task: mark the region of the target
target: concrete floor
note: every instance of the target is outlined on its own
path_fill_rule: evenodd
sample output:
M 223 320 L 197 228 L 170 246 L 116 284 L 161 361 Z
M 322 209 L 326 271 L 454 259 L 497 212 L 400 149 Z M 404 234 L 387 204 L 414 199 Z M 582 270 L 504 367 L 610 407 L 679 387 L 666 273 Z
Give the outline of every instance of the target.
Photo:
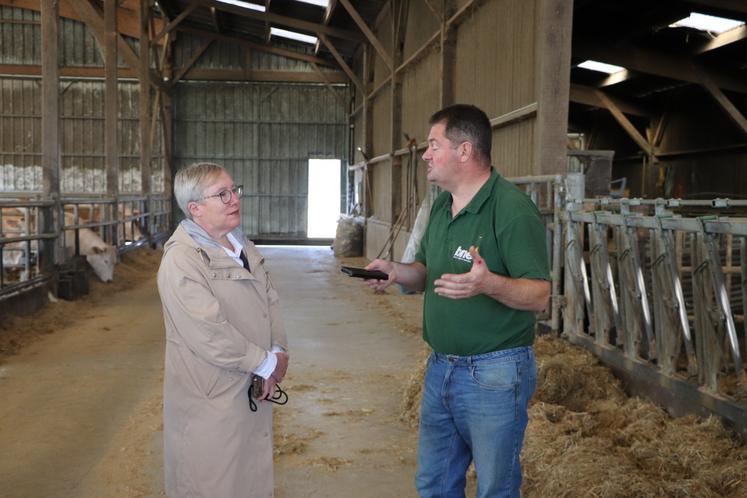
M 290 397 L 289 405 L 276 408 L 276 488 L 278 497 L 414 497 L 413 485 L 415 432 L 398 418 L 406 378 L 417 368 L 423 346 L 416 330 L 419 301 L 415 298 L 404 314 L 396 308 L 411 297 L 374 295 L 359 282 L 341 275 L 329 248 L 299 247 L 269 247 L 261 249 L 281 296 L 291 347 L 292 363 L 284 386 Z M 161 398 L 164 327 L 154 277 L 90 308 L 83 308 L 73 326 L 59 329 L 0 363 L 0 497 L 127 497 L 163 496 L 161 453 Z

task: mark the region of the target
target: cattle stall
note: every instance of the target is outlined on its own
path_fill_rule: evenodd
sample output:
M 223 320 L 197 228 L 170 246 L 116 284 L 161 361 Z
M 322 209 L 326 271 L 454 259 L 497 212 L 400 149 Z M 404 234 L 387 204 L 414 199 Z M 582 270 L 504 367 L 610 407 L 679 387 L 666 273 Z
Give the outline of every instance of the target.
M 81 247 L 81 233 L 87 235 L 86 244 L 93 240 L 110 247 L 117 256 L 139 247 L 163 243 L 170 233 L 171 213 L 171 197 L 164 195 L 139 196 L 133 195 L 123 195 L 118 197 L 90 196 L 63 197 L 60 202 L 36 200 L 21 200 L 4 197 L 0 202 L 0 220 L 2 227 L 0 239 L 0 302 L 21 301 L 35 293 L 43 301 L 46 297 L 44 290 L 50 286 L 55 290 L 68 272 L 81 270 L 80 256 L 85 256 L 85 247 Z

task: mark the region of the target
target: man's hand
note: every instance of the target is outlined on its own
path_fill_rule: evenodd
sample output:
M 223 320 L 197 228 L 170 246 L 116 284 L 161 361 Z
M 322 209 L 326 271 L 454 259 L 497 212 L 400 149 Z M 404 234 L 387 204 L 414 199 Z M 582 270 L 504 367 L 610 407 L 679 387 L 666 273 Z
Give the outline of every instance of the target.
M 389 261 L 378 259 L 376 259 L 364 268 L 367 270 L 379 270 L 388 274 L 389 276 L 388 280 L 368 279 L 365 280 L 366 285 L 378 292 L 381 292 L 396 281 L 396 275 L 394 265 Z
M 472 258 L 472 267 L 469 272 L 461 274 L 444 274 L 438 279 L 434 281 L 435 293 L 443 297 L 454 299 L 465 299 L 485 292 L 485 284 L 488 278 L 492 275 L 484 259 L 480 256 L 477 248 L 470 246 L 469 251 Z

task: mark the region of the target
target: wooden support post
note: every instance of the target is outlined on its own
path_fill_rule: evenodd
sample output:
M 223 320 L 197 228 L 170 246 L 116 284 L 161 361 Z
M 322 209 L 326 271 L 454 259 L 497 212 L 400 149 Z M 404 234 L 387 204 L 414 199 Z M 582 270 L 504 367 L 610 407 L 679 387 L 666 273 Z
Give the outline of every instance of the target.
M 59 129 L 59 79 L 58 56 L 58 0 L 41 0 L 41 24 L 42 92 L 41 118 L 42 124 L 42 154 L 41 158 L 43 191 L 44 198 L 55 200 L 59 204 L 60 196 L 60 152 Z M 61 240 L 59 238 L 56 244 L 52 241 L 44 243 L 43 252 L 50 257 L 44 257 L 43 267 L 45 272 L 51 271 L 53 264 L 63 262 L 63 256 Z M 60 227 L 61 221 L 55 226 L 53 217 L 45 216 L 42 228 L 44 232 L 52 232 Z M 61 206 L 57 205 L 55 210 L 59 212 Z
M 392 43 L 393 61 L 391 73 L 391 89 L 390 112 L 391 124 L 390 149 L 392 153 L 401 148 L 403 141 L 402 116 L 402 76 L 396 73 L 394 68 L 398 67 L 402 59 L 402 42 L 409 2 L 392 2 Z M 393 231 L 397 221 L 404 222 L 401 218 L 403 209 L 406 205 L 403 201 L 402 169 L 402 156 L 396 156 L 392 154 L 391 163 L 391 212 L 390 219 Z M 396 243 L 396 233 L 392 239 L 389 254 L 390 260 L 395 257 L 394 250 Z
M 104 124 L 107 189 L 107 194 L 116 198 L 119 188 L 119 158 L 118 135 L 118 92 L 117 69 L 117 0 L 105 0 L 104 6 L 105 26 L 105 45 L 104 49 L 105 57 L 105 120 Z
M 140 139 L 141 193 L 148 196 L 151 192 L 151 175 L 150 122 L 151 103 L 149 70 L 150 64 L 149 30 L 150 10 L 150 0 L 140 0 L 140 16 L 139 73 L 140 86 L 139 107 Z
M 105 67 L 104 138 L 106 177 L 106 194 L 114 198 L 113 210 L 109 211 L 106 215 L 119 220 L 119 207 L 117 198 L 119 189 L 119 168 L 118 125 L 118 90 L 117 67 L 118 62 L 117 51 L 117 0 L 104 0 L 104 45 L 102 49 Z M 118 225 L 109 225 L 107 228 L 109 232 L 109 241 L 115 246 L 119 245 L 118 235 L 119 235 Z
M 452 0 L 443 0 L 443 14 L 441 17 L 440 44 L 441 51 L 440 58 L 440 88 L 439 103 L 441 108 L 445 107 L 454 103 L 454 76 L 456 52 L 456 41 L 454 28 L 448 25 L 447 21 L 453 14 L 455 9 Z
M 370 45 L 364 45 L 363 75 L 363 82 L 364 88 L 362 92 L 363 106 L 363 113 L 362 117 L 363 129 L 363 142 L 361 145 L 363 159 L 367 160 L 373 156 L 373 110 L 372 101 L 368 96 L 371 87 L 373 82 L 373 72 L 374 64 L 372 50 Z M 370 188 L 368 171 L 367 166 L 364 172 L 362 199 L 362 214 L 365 218 L 370 214 L 368 210 L 370 205 L 368 195 Z
M 534 163 L 533 174 L 539 175 L 560 173 L 566 170 L 566 155 L 570 75 L 572 19 L 573 15 L 573 3 L 566 0 L 536 0 L 538 18 L 536 49 L 537 80 L 536 89 L 536 98 L 538 107 L 534 139 Z

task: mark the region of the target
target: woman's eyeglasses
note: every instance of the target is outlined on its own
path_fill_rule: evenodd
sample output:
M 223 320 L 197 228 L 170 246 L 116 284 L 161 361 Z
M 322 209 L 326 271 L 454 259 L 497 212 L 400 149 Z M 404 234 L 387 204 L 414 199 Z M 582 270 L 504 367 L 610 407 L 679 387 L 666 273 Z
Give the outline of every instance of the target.
M 217 194 L 206 196 L 196 200 L 202 200 L 215 197 L 219 197 L 221 201 L 225 204 L 230 203 L 233 195 L 235 195 L 240 198 L 243 192 L 243 185 L 238 185 L 231 189 L 227 189 L 222 191 Z

